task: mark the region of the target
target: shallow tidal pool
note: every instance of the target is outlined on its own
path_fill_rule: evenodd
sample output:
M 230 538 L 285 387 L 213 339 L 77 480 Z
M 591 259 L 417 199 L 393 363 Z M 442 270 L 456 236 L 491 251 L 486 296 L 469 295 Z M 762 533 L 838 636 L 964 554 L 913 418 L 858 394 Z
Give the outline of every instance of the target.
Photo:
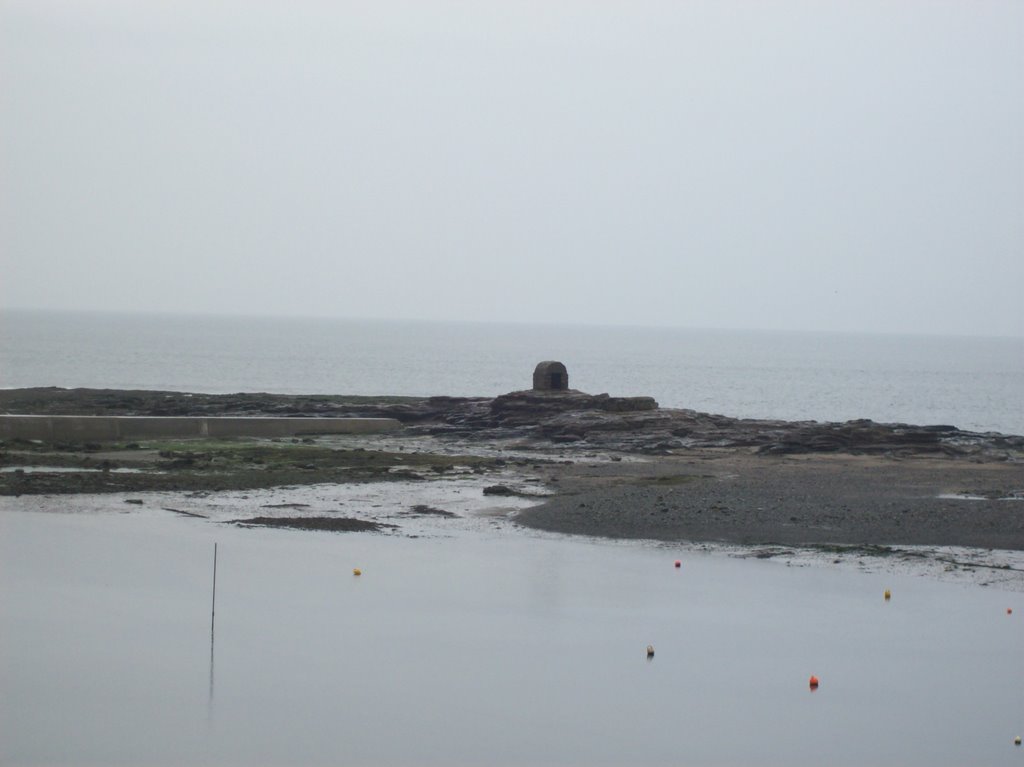
M 1021 593 L 904 574 L 867 573 L 826 566 L 797 567 L 638 542 L 606 542 L 530 533 L 496 516 L 426 521 L 416 536 L 245 528 L 161 510 L 158 503 L 73 514 L 74 499 L 53 499 L 54 511 L 0 509 L 0 763 L 7 765 L 177 764 L 300 765 L 1024 765 L 1024 751 L 1012 742 L 1024 729 L 1024 607 Z M 211 594 L 214 541 L 218 549 L 215 631 L 211 654 Z

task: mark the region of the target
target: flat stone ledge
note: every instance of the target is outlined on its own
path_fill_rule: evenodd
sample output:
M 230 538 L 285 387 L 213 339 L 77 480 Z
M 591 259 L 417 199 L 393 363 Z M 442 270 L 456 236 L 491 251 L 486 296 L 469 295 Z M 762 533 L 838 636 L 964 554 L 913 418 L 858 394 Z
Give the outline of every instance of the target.
M 213 417 L 102 416 L 0 415 L 0 438 L 54 441 L 111 441 L 127 439 L 224 437 L 284 437 L 318 434 L 361 434 L 393 431 L 402 427 L 399 420 L 388 418 Z

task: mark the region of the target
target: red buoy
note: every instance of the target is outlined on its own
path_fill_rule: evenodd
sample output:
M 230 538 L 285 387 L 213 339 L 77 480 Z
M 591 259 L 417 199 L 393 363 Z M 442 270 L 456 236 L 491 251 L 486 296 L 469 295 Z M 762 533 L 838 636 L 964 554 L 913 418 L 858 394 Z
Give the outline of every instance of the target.
M 809 680 L 809 687 L 813 690 L 818 688 L 819 684 L 819 680 L 817 676 L 812 675 Z
M 674 566 L 676 568 L 681 568 L 681 561 L 677 559 L 676 561 L 675 559 Z

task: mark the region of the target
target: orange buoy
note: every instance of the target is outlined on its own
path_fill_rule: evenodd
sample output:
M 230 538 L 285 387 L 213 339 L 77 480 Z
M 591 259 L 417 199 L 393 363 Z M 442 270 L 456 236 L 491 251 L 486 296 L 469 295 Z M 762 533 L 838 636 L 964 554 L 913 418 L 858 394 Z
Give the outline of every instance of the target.
M 677 559 L 676 561 L 675 559 L 674 566 L 676 568 L 681 568 L 681 561 Z
M 648 645 L 647 648 L 647 657 L 650 658 L 654 656 L 654 650 L 653 645 Z
M 353 575 L 356 576 L 360 576 L 361 574 L 361 569 L 357 568 L 353 568 Z
M 813 690 L 817 689 L 819 685 L 819 681 L 818 676 L 812 675 L 809 680 L 809 687 Z
M 888 602 L 891 598 L 891 591 L 887 588 L 884 592 L 884 599 Z

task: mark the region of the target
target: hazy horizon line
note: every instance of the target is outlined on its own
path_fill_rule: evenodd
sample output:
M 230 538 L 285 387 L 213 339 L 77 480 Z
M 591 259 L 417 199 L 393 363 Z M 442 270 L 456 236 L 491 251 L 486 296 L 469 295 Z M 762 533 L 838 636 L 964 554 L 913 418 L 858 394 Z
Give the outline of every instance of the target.
M 0 306 L 0 313 L 68 315 L 102 315 L 122 317 L 128 316 L 232 320 L 321 321 L 440 325 L 445 324 L 492 326 L 549 327 L 624 330 L 727 332 L 762 334 L 789 334 L 896 337 L 945 338 L 968 338 L 1024 341 L 1024 335 L 933 332 L 902 330 L 885 331 L 856 329 L 826 329 L 783 327 L 773 328 L 741 326 L 659 325 L 643 323 L 632 324 L 626 323 L 614 324 L 585 321 L 560 321 L 542 322 L 534 320 L 430 318 L 409 316 L 403 317 L 356 316 L 349 315 L 236 312 L 73 308 L 54 308 L 19 306 Z

